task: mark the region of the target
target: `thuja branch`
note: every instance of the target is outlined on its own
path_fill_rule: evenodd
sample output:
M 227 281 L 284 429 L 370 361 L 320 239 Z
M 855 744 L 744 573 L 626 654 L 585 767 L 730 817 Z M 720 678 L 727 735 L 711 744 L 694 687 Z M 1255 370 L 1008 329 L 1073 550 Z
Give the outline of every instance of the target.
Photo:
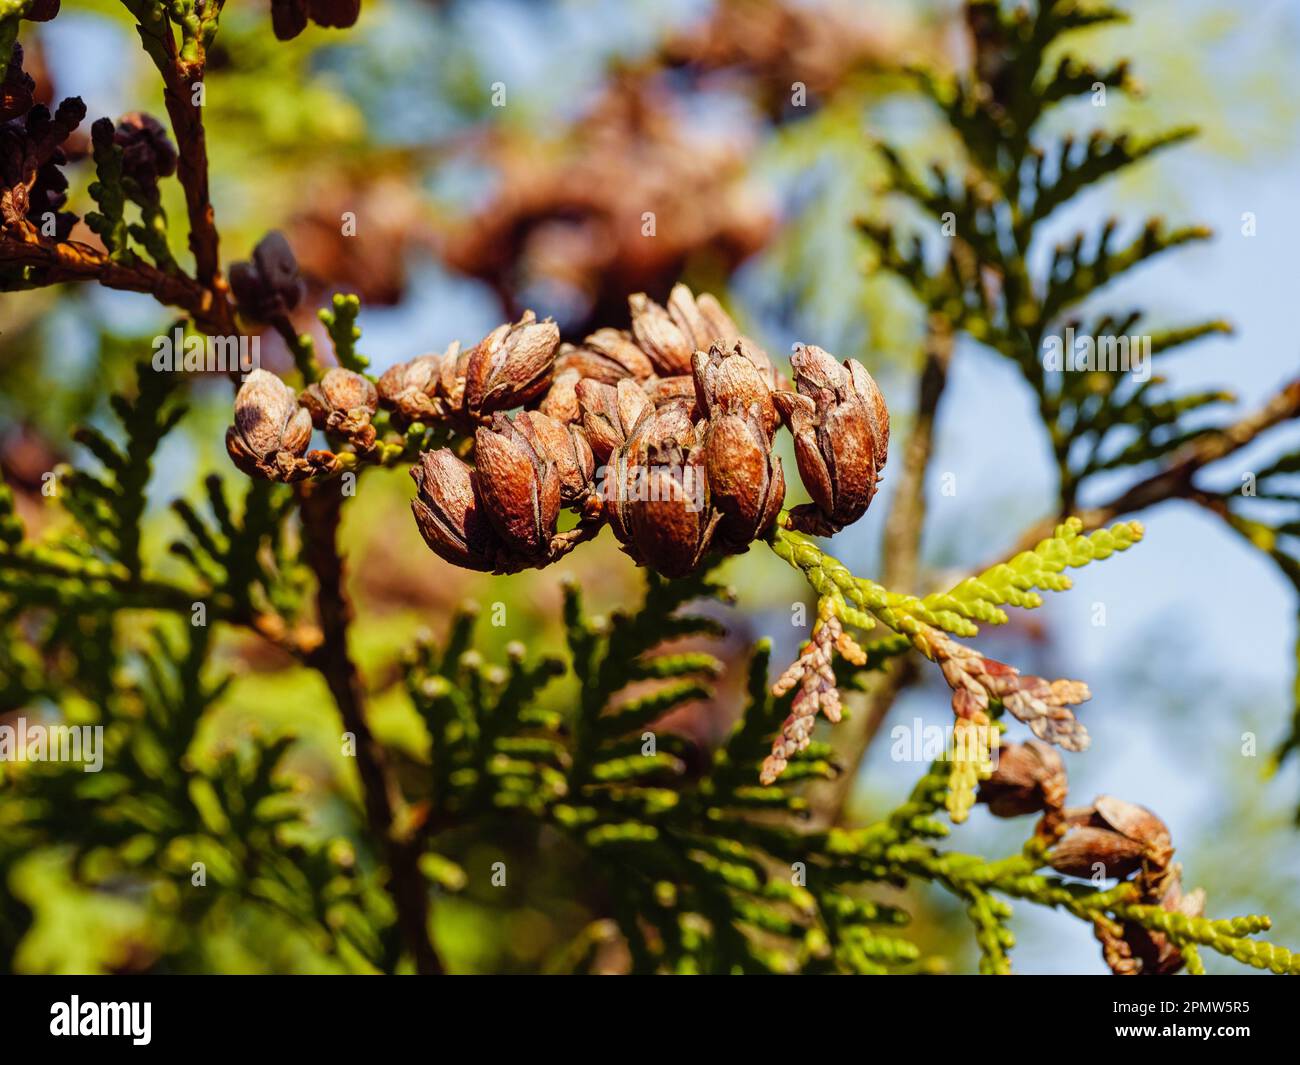
M 1290 382 L 1273 395 L 1258 409 L 1225 427 L 1206 431 L 1163 462 L 1160 469 L 1099 505 L 1076 511 L 1075 515 L 1086 529 L 1097 528 L 1124 516 L 1136 513 L 1169 500 L 1182 499 L 1202 503 L 1207 495 L 1197 484 L 1197 476 L 1206 468 L 1248 446 L 1269 430 L 1285 422 L 1300 418 L 1300 378 Z M 1046 518 L 1021 534 L 1013 553 L 1023 551 L 1048 533 L 1058 519 Z
M 381 844 L 389 866 L 388 889 L 394 900 L 402 936 L 420 974 L 437 974 L 443 970 L 429 933 L 429 888 L 419 867 L 420 845 L 419 838 L 401 831 L 396 819 L 403 803 L 383 746 L 375 739 L 366 719 L 364 686 L 346 644 L 353 612 L 344 588 L 344 572 L 336 541 L 343 495 L 329 486 L 304 486 L 299 493 L 306 559 L 318 582 L 317 603 L 323 641 L 307 660 L 323 676 L 338 707 L 345 730 L 355 738 L 356 757 L 367 820 L 375 839 Z
M 1042 603 L 1037 590 L 1063 590 L 1071 585 L 1064 571 L 1126 548 L 1141 538 L 1141 527 L 1134 522 L 1082 536 L 1080 522 L 1070 520 L 1031 550 L 960 584 L 948 592 L 919 597 L 891 591 L 868 579 L 858 577 L 804 536 L 777 522 L 769 541 L 774 552 L 803 574 L 819 597 L 818 620 L 797 666 L 802 686 L 765 770 L 765 780 L 776 779 L 791 755 L 807 746 L 819 710 L 839 721 L 839 696 L 831 662 L 836 652 L 856 667 L 868 664 L 871 651 L 889 658 L 911 647 L 938 665 L 951 690 L 957 728 L 966 736 L 989 725 L 991 711 L 1004 706 L 1038 737 L 1074 751 L 1087 748 L 1088 734 L 1070 708 L 1091 697 L 1086 684 L 1027 676 L 1005 664 L 985 657 L 953 639 L 951 634 L 973 637 L 978 631 L 976 620 L 999 625 L 1008 619 L 1002 605 L 1032 607 Z M 972 777 L 970 764 L 954 764 L 949 808 L 956 821 L 965 818 L 981 768 Z M 869 632 L 879 621 L 892 630 L 891 636 L 862 648 L 846 631 L 845 625 Z
M 205 86 L 206 49 L 215 36 L 223 0 L 212 0 L 206 3 L 187 0 L 167 8 L 146 0 L 124 0 L 125 5 L 137 17 L 139 36 L 163 79 L 165 104 L 178 148 L 177 175 L 184 190 L 189 224 L 189 244 L 195 259 L 197 281 L 213 295 L 212 319 L 216 332 L 226 335 L 235 333 L 233 309 L 228 297 L 228 287 L 221 274 L 218 235 L 209 190 L 208 156 L 202 114 Z

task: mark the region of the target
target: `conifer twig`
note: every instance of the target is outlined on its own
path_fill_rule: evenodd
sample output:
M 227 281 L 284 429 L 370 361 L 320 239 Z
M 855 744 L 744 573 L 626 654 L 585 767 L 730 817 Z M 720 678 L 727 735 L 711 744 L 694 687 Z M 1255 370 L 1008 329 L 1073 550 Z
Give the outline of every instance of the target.
M 44 285 L 73 281 L 93 281 L 113 289 L 146 293 L 165 305 L 178 307 L 191 315 L 199 327 L 206 329 L 214 326 L 215 302 L 212 294 L 192 279 L 180 273 L 166 273 L 140 259 L 130 263 L 115 261 L 103 251 L 78 241 L 55 243 L 39 239 L 29 223 L 23 240 L 14 236 L 12 226 L 0 239 L 0 263 L 31 267 L 38 271 L 38 283 Z
M 1230 425 L 1200 436 L 1172 455 L 1161 469 L 1123 491 L 1103 504 L 1076 512 L 1085 530 L 1100 528 L 1125 515 L 1133 514 L 1170 499 L 1183 498 L 1198 502 L 1202 495 L 1192 481 L 1202 469 L 1248 446 L 1264 432 L 1285 421 L 1300 418 L 1300 377 L 1286 384 L 1260 408 Z M 1060 518 L 1044 518 L 1025 531 L 1005 557 L 1010 557 L 1029 548 L 1049 534 Z
M 362 681 L 347 648 L 347 637 L 353 610 L 344 590 L 343 562 L 336 547 L 342 496 L 328 487 L 304 486 L 299 496 L 305 540 L 305 557 L 318 582 L 317 602 L 323 642 L 307 661 L 322 674 L 340 711 L 344 728 L 355 737 L 357 766 L 362 785 L 365 811 L 372 832 L 384 849 L 389 867 L 388 889 L 394 901 L 403 940 L 413 957 L 418 974 L 439 975 L 444 969 L 429 934 L 429 893 L 419 865 L 419 837 L 398 838 L 394 819 L 402 801 L 382 746 L 377 742 L 366 721 Z
M 220 270 L 219 239 L 209 192 L 209 171 L 202 108 L 207 43 L 214 37 L 222 3 L 218 0 L 195 12 L 192 24 L 181 23 L 181 41 L 179 45 L 166 13 L 138 0 L 124 0 L 139 22 L 138 32 L 164 83 L 164 100 L 177 146 L 177 177 L 184 190 L 189 224 L 189 245 L 194 256 L 197 282 L 211 294 L 211 331 L 219 335 L 233 335 L 236 331 L 228 285 Z

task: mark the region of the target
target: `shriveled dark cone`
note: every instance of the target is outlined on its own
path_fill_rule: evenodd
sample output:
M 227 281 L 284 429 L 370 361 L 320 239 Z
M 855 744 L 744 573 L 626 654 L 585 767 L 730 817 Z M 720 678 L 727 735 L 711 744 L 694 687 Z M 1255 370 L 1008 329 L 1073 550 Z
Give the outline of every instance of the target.
M 979 784 L 978 801 L 985 803 L 993 815 L 1002 818 L 1017 817 L 1049 810 L 1059 810 L 1067 798 L 1068 782 L 1063 760 L 1055 748 L 1035 739 L 1022 744 L 1011 744 L 1001 748 L 993 775 Z
M 587 379 L 577 383 L 575 392 L 582 414 L 582 425 L 597 461 L 605 462 L 626 440 L 642 417 L 653 408 L 653 404 L 643 389 L 633 381 L 625 379 L 613 386 Z
M 378 379 L 377 396 L 380 405 L 396 414 L 399 424 L 442 418 L 446 412 L 446 406 L 439 394 L 442 367 L 448 363 L 454 365 L 460 354 L 460 343 L 454 343 L 442 354 L 429 353 L 391 367 Z
M 265 236 L 254 249 L 251 261 L 235 262 L 230 269 L 230 284 L 240 312 L 253 320 L 265 322 L 284 316 L 297 307 L 306 289 L 296 260 L 285 237 L 276 230 Z
M 308 9 L 311 19 L 321 26 L 329 28 L 347 28 L 353 26 L 359 17 L 362 0 L 308 0 Z
M 1101 866 L 1105 877 L 1123 879 L 1139 869 L 1163 870 L 1168 866 L 1173 850 L 1168 829 L 1156 815 L 1144 808 L 1113 797 L 1101 796 L 1090 807 L 1066 811 L 1065 820 L 1067 827 L 1064 836 L 1049 854 L 1049 864 L 1060 873 L 1091 879 L 1097 866 Z
M 309 19 L 321 27 L 346 28 L 355 24 L 360 14 L 361 0 L 271 0 L 272 23 L 274 35 L 280 40 L 291 40 L 300 34 L 305 28 Z
M 309 411 L 315 427 L 346 435 L 359 449 L 368 450 L 374 446 L 376 433 L 370 419 L 377 407 L 377 392 L 375 386 L 362 375 L 343 368 L 335 367 L 328 370 L 318 382 L 308 387 L 300 397 L 300 404 Z
M 1150 930 L 1137 923 L 1126 921 L 1122 925 L 1124 939 L 1130 956 L 1140 964 L 1140 975 L 1170 975 L 1179 971 L 1185 963 L 1185 958 L 1177 946 L 1162 932 Z M 1160 900 L 1161 909 L 1194 918 L 1203 916 L 1205 907 L 1205 892 L 1201 889 L 1183 893 L 1180 867 L 1175 865 L 1166 881 Z
M 267 370 L 255 369 L 250 373 L 237 394 L 234 406 L 234 425 L 227 430 L 226 441 L 229 454 L 238 468 L 249 475 L 279 480 L 296 480 L 307 476 L 310 471 L 301 459 L 307 448 L 312 432 L 311 413 L 299 406 L 294 391 Z
M 0 85 L 0 122 L 5 122 L 12 118 L 24 115 L 30 110 L 35 102 L 36 85 L 34 79 L 23 70 L 23 51 L 21 45 L 15 42 Z
M 506 415 L 497 414 L 491 427 L 480 427 L 475 434 L 475 454 L 479 488 L 489 520 L 506 546 L 513 554 L 532 559 L 545 557 L 556 531 L 556 524 L 561 503 L 561 478 L 555 462 L 539 452 L 525 431 Z
M 874 497 L 888 451 L 889 415 L 882 395 L 864 366 L 852 359 L 841 364 L 821 348 L 800 345 L 792 357 L 797 393 L 777 392 L 776 404 L 795 439 L 796 457 L 802 480 L 813 500 L 813 507 L 797 507 L 790 513 L 795 526 L 819 534 L 833 533 L 863 516 Z
M 143 189 L 155 189 L 160 178 L 172 175 L 177 167 L 177 153 L 161 123 L 150 115 L 140 112 L 133 112 L 124 116 L 117 125 L 113 141 L 122 149 L 123 175 L 133 180 Z
M 702 453 L 687 403 L 681 402 L 662 407 L 644 415 L 620 451 L 606 491 L 612 527 L 634 557 L 669 578 L 682 577 L 696 570 L 710 547 L 720 517 L 711 504 Z
M 502 562 L 505 550 L 486 516 L 486 509 L 479 495 L 476 473 L 446 448 L 422 453 L 410 472 L 417 485 L 417 497 L 412 502 L 412 510 L 421 533 L 429 547 L 444 560 L 461 567 L 481 571 L 494 571 Z
M 559 344 L 559 327 L 550 319 L 539 323 L 529 310 L 516 324 L 498 327 L 470 352 L 465 367 L 464 403 L 466 411 L 475 420 L 485 419 L 494 413 L 527 404 L 541 397 L 549 386 L 556 351 Z

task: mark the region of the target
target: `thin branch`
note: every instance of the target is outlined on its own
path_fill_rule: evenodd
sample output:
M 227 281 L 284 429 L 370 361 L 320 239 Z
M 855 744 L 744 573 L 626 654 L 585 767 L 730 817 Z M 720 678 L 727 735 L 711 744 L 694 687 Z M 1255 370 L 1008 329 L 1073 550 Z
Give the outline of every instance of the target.
M 0 238 L 0 263 L 31 267 L 39 273 L 35 281 L 38 285 L 49 285 L 63 282 L 92 281 L 113 289 L 150 294 L 162 304 L 177 307 L 187 312 L 201 329 L 215 328 L 222 320 L 216 301 L 210 292 L 185 275 L 166 273 L 140 259 L 130 264 L 112 260 L 107 253 L 90 245 L 75 241 L 56 243 L 40 240 L 33 227 L 17 236 L 12 225 Z
M 137 29 L 145 48 L 161 75 L 164 86 L 164 100 L 178 149 L 177 176 L 185 192 L 189 231 L 189 244 L 195 260 L 197 282 L 212 296 L 212 331 L 222 336 L 235 334 L 234 312 L 227 283 L 220 270 L 219 238 L 210 196 L 206 136 L 202 119 L 202 98 L 206 59 L 205 43 L 215 32 L 215 22 L 220 10 L 219 3 L 203 14 L 198 32 L 185 32 L 181 46 L 165 13 L 140 0 L 124 0 L 139 22 Z
M 1086 530 L 1103 527 L 1126 515 L 1135 513 L 1170 499 L 1180 498 L 1196 501 L 1199 490 L 1194 483 L 1195 476 L 1204 468 L 1247 446 L 1263 433 L 1277 424 L 1300 417 L 1300 377 L 1283 387 L 1259 409 L 1227 427 L 1201 436 L 1173 454 L 1160 470 L 1120 493 L 1104 504 L 1077 512 Z M 1024 532 L 1006 557 L 1011 557 L 1023 550 L 1031 550 L 1041 540 L 1051 535 L 1061 517 L 1055 516 L 1043 519 Z
M 343 563 L 338 553 L 337 536 L 343 495 L 329 486 L 303 485 L 299 495 L 307 561 L 316 576 L 319 622 L 324 641 L 307 661 L 322 674 L 338 706 L 345 729 L 355 737 L 357 762 L 369 828 L 385 850 L 390 876 L 388 888 L 395 904 L 400 932 L 420 974 L 438 974 L 444 971 L 429 934 L 429 890 L 419 866 L 420 836 L 397 837 L 395 817 L 403 802 L 384 750 L 373 735 L 366 720 L 364 686 L 346 645 L 353 610 L 344 590 Z

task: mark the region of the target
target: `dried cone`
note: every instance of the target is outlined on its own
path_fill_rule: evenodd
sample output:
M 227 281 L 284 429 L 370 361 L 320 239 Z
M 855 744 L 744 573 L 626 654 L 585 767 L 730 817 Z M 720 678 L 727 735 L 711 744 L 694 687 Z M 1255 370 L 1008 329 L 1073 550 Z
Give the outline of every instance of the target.
M 866 511 L 875 494 L 879 475 L 887 459 L 890 417 L 882 395 L 867 370 L 854 359 L 840 364 L 821 348 L 800 345 L 792 357 L 797 393 L 777 392 L 776 404 L 795 438 L 796 457 L 802 480 L 813 500 L 813 508 L 795 508 L 791 515 L 795 525 L 813 533 L 830 534 L 859 519 Z
M 556 359 L 556 372 L 575 369 L 581 377 L 588 378 L 612 385 L 628 376 L 642 382 L 654 374 L 655 368 L 650 359 L 627 332 L 606 327 L 585 338 L 581 346 L 566 345 Z
M 555 372 L 550 388 L 539 405 L 539 410 L 548 416 L 566 425 L 581 423 L 582 413 L 577 393 L 577 386 L 583 379 L 578 370 L 570 368 Z
M 702 455 L 687 404 L 681 402 L 645 412 L 628 440 L 619 450 L 605 486 L 607 511 L 612 529 L 637 560 L 670 578 L 682 577 L 696 570 L 711 544 L 719 517 L 710 502 Z
M 575 427 L 567 425 L 538 411 L 525 411 L 516 416 L 514 424 L 532 446 L 535 453 L 545 461 L 553 463 L 559 478 L 561 501 L 564 505 L 579 505 L 591 495 L 594 470 L 594 458 L 585 434 Z
M 455 365 L 460 355 L 460 343 L 454 343 L 441 354 L 430 353 L 390 367 L 379 379 L 377 385 L 378 403 L 385 408 L 395 412 L 402 423 L 436 420 L 445 416 L 447 408 L 439 394 L 442 369 L 445 364 Z
M 321 380 L 307 388 L 300 397 L 300 404 L 309 411 L 313 423 L 316 427 L 346 435 L 359 449 L 368 450 L 374 445 L 376 433 L 370 421 L 377 407 L 377 392 L 375 386 L 362 375 L 346 369 L 335 367 L 326 371 Z
M 1141 975 L 1170 975 L 1180 970 L 1186 962 L 1182 953 L 1165 933 L 1150 930 L 1137 923 L 1125 921 L 1122 928 L 1128 955 L 1138 963 Z M 1205 894 L 1200 888 L 1184 894 L 1181 879 L 1181 867 L 1174 865 L 1160 898 L 1161 909 L 1193 918 L 1204 916 Z
M 643 389 L 630 380 L 622 380 L 615 387 L 591 380 L 582 380 L 576 385 L 575 392 L 582 415 L 582 425 L 596 459 L 605 463 L 623 445 L 641 418 L 653 409 L 653 405 Z
M 1060 873 L 1090 879 L 1100 867 L 1104 877 L 1123 879 L 1142 867 L 1161 871 L 1168 866 L 1173 850 L 1168 829 L 1158 817 L 1145 808 L 1112 797 L 1101 796 L 1090 807 L 1065 812 L 1066 833 L 1049 855 L 1050 865 Z
M 717 532 L 719 546 L 729 551 L 740 551 L 773 526 L 784 500 L 785 482 L 780 458 L 772 453 L 770 437 L 765 433 L 760 416 L 755 413 L 743 414 L 722 414 L 711 419 L 705 432 L 703 447 L 704 468 L 713 504 L 721 514 Z
M 544 394 L 550 383 L 555 353 L 559 343 L 559 329 L 553 320 L 539 322 L 530 310 L 516 324 L 497 328 L 470 352 L 465 368 L 464 407 L 473 419 L 485 419 L 494 413 L 530 403 Z
M 693 385 L 699 410 L 710 418 L 728 414 L 752 414 L 758 422 L 763 435 L 769 442 L 781 422 L 770 384 L 770 377 L 765 358 L 761 360 L 755 348 L 744 340 L 736 340 L 729 345 L 713 344 L 708 351 L 697 351 L 693 358 Z
M 505 550 L 489 522 L 478 490 L 476 473 L 446 448 L 422 453 L 410 472 L 417 485 L 417 497 L 412 502 L 412 510 L 421 533 L 429 547 L 440 557 L 455 565 L 474 570 L 491 571 L 497 567 Z
M 1068 785 L 1063 760 L 1055 748 L 1036 739 L 1022 744 L 1013 744 L 1002 747 L 994 773 L 979 785 L 979 801 L 985 803 L 994 817 L 1009 818 L 1061 808 L 1065 802 Z
M 122 117 L 116 128 L 113 141 L 122 151 L 122 175 L 131 179 L 143 190 L 154 190 L 160 178 L 176 173 L 177 153 L 162 124 L 150 115 L 140 112 L 132 112 Z
M 271 231 L 254 248 L 251 261 L 235 262 L 230 268 L 230 286 L 240 312 L 252 320 L 264 322 L 283 317 L 296 308 L 304 293 L 305 287 L 296 259 L 285 237 L 277 231 Z
M 561 482 L 556 463 L 539 452 L 521 426 L 504 414 L 494 416 L 492 427 L 479 427 L 475 437 L 475 451 L 479 489 L 489 519 L 502 541 L 512 553 L 531 559 L 539 559 L 547 553 L 554 535 L 561 502 Z
M 248 475 L 278 480 L 296 480 L 307 476 L 310 471 L 301 459 L 311 438 L 312 422 L 310 413 L 299 406 L 294 391 L 272 373 L 257 368 L 249 374 L 236 396 L 234 407 L 234 425 L 228 429 L 226 439 L 228 451 L 236 466 Z
M 641 348 L 647 353 L 658 373 L 664 376 L 686 375 L 691 372 L 691 361 L 695 346 L 692 339 L 680 328 L 666 309 L 643 293 L 636 293 L 629 297 L 632 332 Z

